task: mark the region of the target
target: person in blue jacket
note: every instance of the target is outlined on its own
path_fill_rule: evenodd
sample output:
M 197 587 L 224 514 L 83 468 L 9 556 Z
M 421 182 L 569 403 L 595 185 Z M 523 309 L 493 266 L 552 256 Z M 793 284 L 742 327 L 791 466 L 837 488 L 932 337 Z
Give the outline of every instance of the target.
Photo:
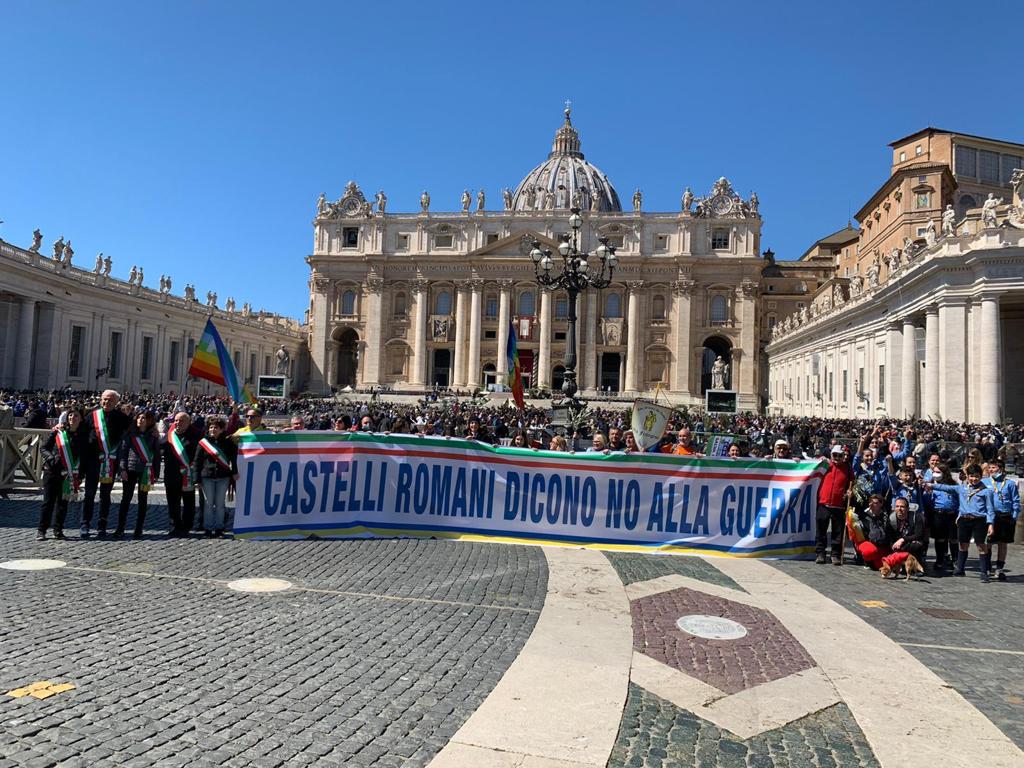
M 959 498 L 957 493 L 936 489 L 933 484 L 931 493 L 933 512 L 932 533 L 936 555 L 935 569 L 953 569 L 957 559 L 958 542 L 956 523 L 959 507 Z M 927 479 L 943 485 L 956 485 L 948 464 L 937 462 L 926 471 Z
M 1020 514 L 1021 506 L 1019 490 L 1015 481 L 1006 477 L 1004 459 L 997 458 L 988 462 L 989 473 L 983 482 L 991 489 L 995 498 L 996 512 L 992 542 L 997 545 L 995 564 L 998 581 L 1007 581 L 1005 567 L 1007 552 L 1007 544 L 1013 541 L 1017 520 Z
M 954 576 L 963 576 L 971 538 L 974 539 L 979 555 L 982 583 L 989 583 L 990 548 L 988 544 L 989 538 L 994 532 L 994 524 L 996 516 L 996 502 L 992 490 L 982 482 L 982 468 L 977 464 L 969 464 L 964 471 L 968 481 L 962 485 L 933 483 L 930 489 L 957 493 L 959 506 L 957 525 L 959 548 Z

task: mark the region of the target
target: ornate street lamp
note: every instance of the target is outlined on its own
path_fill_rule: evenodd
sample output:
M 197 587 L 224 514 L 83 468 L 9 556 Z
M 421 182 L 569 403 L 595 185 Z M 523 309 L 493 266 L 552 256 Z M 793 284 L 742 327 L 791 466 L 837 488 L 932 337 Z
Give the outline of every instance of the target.
M 592 255 L 579 251 L 579 234 L 583 223 L 579 207 L 573 207 L 568 222 L 571 230 L 561 235 L 557 250 L 562 262 L 559 273 L 553 275 L 554 253 L 551 249 L 543 249 L 539 241 L 533 240 L 530 256 L 534 263 L 537 282 L 544 288 L 553 291 L 563 288 L 568 294 L 566 351 L 564 361 L 565 368 L 562 391 L 571 404 L 575 404 L 578 388 L 576 378 L 577 357 L 576 352 L 576 304 L 578 295 L 589 287 L 599 289 L 608 287 L 617 264 L 616 248 L 608 244 L 608 237 L 599 237 L 599 246 Z

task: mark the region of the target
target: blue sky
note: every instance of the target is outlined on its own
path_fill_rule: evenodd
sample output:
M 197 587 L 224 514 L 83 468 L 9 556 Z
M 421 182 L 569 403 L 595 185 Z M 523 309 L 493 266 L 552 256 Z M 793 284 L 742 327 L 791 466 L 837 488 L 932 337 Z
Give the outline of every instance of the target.
M 177 294 L 185 284 L 299 317 L 307 304 L 307 267 L 316 197 L 322 191 L 335 200 L 351 178 L 368 194 L 383 186 L 392 211 L 417 210 L 420 191 L 429 189 L 435 210 L 455 210 L 462 188 L 485 188 L 491 205 L 545 156 L 569 97 L 585 155 L 609 175 L 624 202 L 641 186 L 646 210 L 677 210 L 684 185 L 701 195 L 723 174 L 745 195 L 757 190 L 765 220 L 763 242 L 782 258 L 797 258 L 814 239 L 841 227 L 884 180 L 891 157 L 886 143 L 927 125 L 1024 142 L 1024 106 L 1016 80 L 1024 5 L 992 3 L 970 9 L 961 3 L 534 3 L 13 2 L 3 3 L 4 46 L 0 47 L 0 238 L 28 246 L 33 228 L 42 228 L 46 253 L 59 235 L 72 239 L 78 263 L 90 266 L 98 250 L 113 256 L 116 275 L 139 263 L 153 286 L 161 273 L 171 273 Z

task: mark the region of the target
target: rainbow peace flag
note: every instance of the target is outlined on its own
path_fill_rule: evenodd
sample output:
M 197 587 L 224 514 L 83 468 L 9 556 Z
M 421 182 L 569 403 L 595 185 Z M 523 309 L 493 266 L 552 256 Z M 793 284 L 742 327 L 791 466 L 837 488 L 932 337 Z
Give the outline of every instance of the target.
M 190 377 L 201 379 L 225 386 L 233 401 L 241 403 L 251 403 L 256 402 L 247 387 L 240 386 L 236 369 L 220 336 L 211 319 L 207 320 L 202 336 L 196 348 L 188 373 Z
M 521 372 L 521 367 L 518 354 L 518 348 L 516 331 L 514 322 L 510 322 L 510 329 L 507 347 L 508 369 L 509 384 L 516 404 L 522 410 L 525 406 L 523 384 Z

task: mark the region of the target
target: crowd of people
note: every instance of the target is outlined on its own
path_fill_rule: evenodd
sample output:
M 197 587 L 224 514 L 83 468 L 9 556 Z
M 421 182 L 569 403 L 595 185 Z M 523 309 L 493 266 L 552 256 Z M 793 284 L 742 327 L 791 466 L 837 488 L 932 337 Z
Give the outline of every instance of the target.
M 69 500 L 82 499 L 80 536 L 91 536 L 97 494 L 100 500 L 95 535 L 107 536 L 114 482 L 121 482 L 122 490 L 114 536 L 124 536 L 133 501 L 137 498 L 134 536 L 142 537 L 149 491 L 161 478 L 166 491 L 172 536 L 188 536 L 200 510 L 199 524 L 206 536 L 223 536 L 226 529 L 226 504 L 237 477 L 237 436 L 253 430 L 330 430 L 461 437 L 493 444 L 555 451 L 652 452 L 699 456 L 711 448 L 710 435 L 725 435 L 728 458 L 827 458 L 828 469 L 820 486 L 816 531 L 816 562 L 842 564 L 844 539 L 853 539 L 858 563 L 887 570 L 901 566 L 909 555 L 924 564 L 930 541 L 934 547 L 933 573 L 963 575 L 970 539 L 975 540 L 984 581 L 991 571 L 1005 580 L 1006 544 L 1012 540 L 1020 505 L 1016 483 L 1006 479 L 1006 461 L 1015 461 L 1024 430 L 1020 425 L 976 425 L 950 422 L 906 421 L 871 422 L 818 418 L 789 418 L 747 414 L 706 418 L 697 411 L 675 410 L 661 441 L 642 449 L 631 429 L 629 409 L 591 408 L 568 420 L 547 409 L 432 396 L 408 403 L 300 397 L 240 409 L 226 396 L 64 391 L 52 392 L 0 392 L 0 406 L 28 427 L 53 428 L 44 446 L 45 484 L 38 536 L 63 538 Z M 989 544 L 996 544 L 996 558 L 989 557 Z

